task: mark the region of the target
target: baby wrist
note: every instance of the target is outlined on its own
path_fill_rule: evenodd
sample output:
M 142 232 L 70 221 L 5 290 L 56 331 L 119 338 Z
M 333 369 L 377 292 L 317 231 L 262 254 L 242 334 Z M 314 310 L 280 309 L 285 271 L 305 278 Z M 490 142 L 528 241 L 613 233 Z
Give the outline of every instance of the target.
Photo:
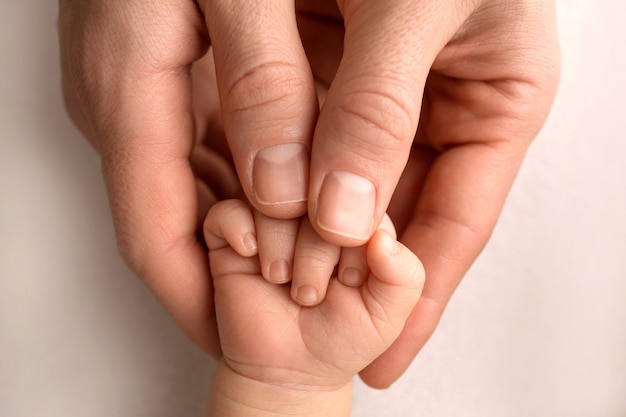
M 251 379 L 237 373 L 220 360 L 212 385 L 207 407 L 207 417 L 279 417 L 288 416 L 295 417 L 299 416 L 316 417 L 341 417 L 350 415 L 352 390 L 352 383 L 348 381 L 346 385 L 331 389 L 316 389 L 304 387 L 271 384 Z

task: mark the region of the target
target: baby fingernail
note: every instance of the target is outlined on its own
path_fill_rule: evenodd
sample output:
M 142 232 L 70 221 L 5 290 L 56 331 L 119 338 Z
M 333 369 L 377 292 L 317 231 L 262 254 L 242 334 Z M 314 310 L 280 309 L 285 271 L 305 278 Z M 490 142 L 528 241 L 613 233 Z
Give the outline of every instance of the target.
M 326 176 L 320 193 L 317 218 L 318 226 L 327 231 L 343 236 L 360 240 L 367 240 L 372 233 L 376 198 L 376 189 L 372 182 L 358 175 L 343 171 L 333 171 Z
M 280 284 L 284 283 L 289 281 L 289 263 L 285 260 L 276 260 L 270 265 L 269 270 L 269 281 Z
M 254 234 L 252 233 L 247 233 L 243 238 L 243 242 L 244 246 L 248 251 L 252 252 L 256 252 L 258 246 L 256 238 Z
M 296 299 L 297 302 L 304 306 L 312 306 L 317 304 L 318 300 L 318 295 L 317 290 L 312 286 L 308 285 L 304 285 L 297 288 Z
M 344 285 L 353 287 L 357 287 L 363 284 L 364 280 L 363 275 L 359 269 L 350 267 L 343 270 L 341 274 L 341 281 Z
M 257 153 L 254 163 L 253 171 L 254 191 L 258 204 L 268 205 L 301 202 L 307 200 L 308 188 L 309 156 L 306 146 L 300 143 L 287 143 L 273 146 L 263 149 Z

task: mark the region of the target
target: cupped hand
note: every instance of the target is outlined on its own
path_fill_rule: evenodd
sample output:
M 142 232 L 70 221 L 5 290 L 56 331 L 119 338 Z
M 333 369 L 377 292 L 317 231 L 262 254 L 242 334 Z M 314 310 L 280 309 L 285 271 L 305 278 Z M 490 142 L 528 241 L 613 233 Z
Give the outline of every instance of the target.
M 234 163 L 245 195 L 258 210 L 271 217 L 294 218 L 308 210 L 314 230 L 332 244 L 358 247 L 372 235 L 388 207 L 406 245 L 422 259 L 428 276 L 423 296 L 398 342 L 361 375 L 373 386 L 386 386 L 398 377 L 431 334 L 456 285 L 488 239 L 525 152 L 548 113 L 558 80 L 558 53 L 553 0 L 471 0 L 434 2 L 423 0 L 304 0 L 293 2 L 251 2 L 242 0 L 141 2 L 137 0 L 61 0 L 59 21 L 65 103 L 73 120 L 100 153 L 120 248 L 127 263 L 143 278 L 193 340 L 208 350 L 218 353 L 208 266 L 202 242 L 197 238 L 198 220 L 216 200 L 233 196 L 237 186 L 227 163 Z M 209 60 L 192 68 L 211 44 L 215 60 L 214 73 Z M 223 145 L 227 137 L 232 159 Z

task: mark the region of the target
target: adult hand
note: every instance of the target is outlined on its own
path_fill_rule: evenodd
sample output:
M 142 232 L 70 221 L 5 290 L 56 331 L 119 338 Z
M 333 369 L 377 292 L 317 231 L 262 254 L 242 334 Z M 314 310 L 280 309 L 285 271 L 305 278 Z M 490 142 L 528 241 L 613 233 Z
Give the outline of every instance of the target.
M 550 0 L 498 1 L 343 0 L 333 12 L 333 1 L 299 1 L 301 34 L 321 96 L 325 98 L 316 126 L 312 146 L 308 200 L 311 222 L 323 238 L 339 245 L 353 245 L 370 235 L 390 202 L 389 213 L 401 233 L 401 240 L 422 259 L 426 272 L 425 290 L 402 335 L 391 348 L 360 374 L 371 386 L 384 387 L 396 380 L 432 334 L 454 289 L 487 242 L 527 148 L 546 118 L 558 84 L 559 59 L 554 2 Z M 343 51 L 336 48 L 344 38 Z
M 59 31 L 65 105 L 73 121 L 102 157 L 102 168 L 108 193 L 120 251 L 125 261 L 137 275 L 141 277 L 192 340 L 213 356 L 218 356 L 220 351 L 214 312 L 213 295 L 206 249 L 198 234 L 207 211 L 216 201 L 236 196 L 239 188 L 218 118 L 205 116 L 216 115 L 217 97 L 201 94 L 205 89 L 197 88 L 198 95 L 192 93 L 191 76 L 201 80 L 214 78 L 209 62 L 200 62 L 192 69 L 191 64 L 204 56 L 209 45 L 204 20 L 194 1 L 173 1 L 145 2 L 133 0 L 94 0 L 82 1 L 60 0 Z M 200 138 L 211 137 L 213 147 L 207 148 Z
M 214 199 L 209 188 L 196 180 L 202 174 L 215 182 L 214 169 L 227 171 L 222 163 L 197 164 L 194 178 L 194 137 L 204 138 L 223 125 L 244 192 L 253 205 L 266 215 L 283 218 L 296 217 L 308 209 L 314 227 L 328 242 L 353 247 L 365 241 L 376 228 L 398 186 L 389 211 L 402 233 L 402 240 L 422 259 L 428 276 L 423 296 L 398 342 L 361 375 L 373 386 L 385 386 L 397 378 L 429 337 L 456 285 L 486 242 L 527 147 L 545 119 L 557 85 L 558 59 L 553 0 L 504 1 L 470 0 L 435 2 L 423 0 L 305 0 L 294 2 L 199 1 L 199 10 L 191 0 L 146 3 L 135 0 L 61 1 L 60 28 L 64 70 L 64 91 L 70 115 L 100 152 L 122 254 L 195 341 L 211 351 L 212 302 L 204 249 L 195 237 L 199 207 L 197 183 L 208 206 Z M 222 119 L 213 118 L 218 104 L 209 97 L 209 106 L 192 107 L 190 64 L 201 57 L 210 43 L 213 48 Z M 323 105 L 318 116 L 315 86 Z M 223 137 L 219 135 L 208 138 L 217 144 Z M 231 181 L 221 188 L 232 192 Z M 209 84 L 193 84 L 195 90 Z

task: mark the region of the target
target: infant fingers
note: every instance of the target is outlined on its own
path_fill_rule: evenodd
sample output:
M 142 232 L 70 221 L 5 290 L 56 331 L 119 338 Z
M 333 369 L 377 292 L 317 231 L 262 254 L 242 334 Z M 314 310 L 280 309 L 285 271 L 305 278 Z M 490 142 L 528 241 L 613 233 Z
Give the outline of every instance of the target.
M 300 219 L 277 219 L 269 217 L 255 210 L 254 217 L 256 222 L 259 260 L 263 277 L 270 282 L 277 284 L 282 284 L 291 280 L 291 269 L 300 221 Z
M 338 277 L 341 283 L 347 286 L 357 287 L 363 284 L 368 276 L 370 271 L 367 261 L 367 245 L 355 247 L 342 248 L 339 264 Z M 378 228 L 386 231 L 393 239 L 397 238 L 395 228 L 388 214 L 385 214 Z
M 206 217 L 203 229 L 206 242 L 210 251 L 220 249 L 226 246 L 230 246 L 240 255 L 246 257 L 251 257 L 257 254 L 258 248 L 254 219 L 251 210 L 246 204 L 239 200 L 226 200 L 218 203 L 211 207 Z
M 383 325 L 393 324 L 396 320 L 404 323 L 415 306 L 421 294 L 425 278 L 425 271 L 420 261 L 414 253 L 397 241 L 386 231 L 378 230 L 369 242 L 367 250 L 368 262 L 371 272 L 366 284 L 364 294 L 364 301 L 368 306 L 368 311 L 373 312 L 374 317 L 379 319 Z
M 304 306 L 315 306 L 322 302 L 326 295 L 328 285 L 340 255 L 340 248 L 323 240 L 312 227 L 306 215 L 302 220 L 295 248 L 291 295 L 296 302 Z
M 338 278 L 340 282 L 344 285 L 352 287 L 358 287 L 364 283 L 369 273 L 369 267 L 367 263 L 366 252 L 366 246 L 356 247 L 342 248 L 341 253 L 341 257 L 339 261 Z

